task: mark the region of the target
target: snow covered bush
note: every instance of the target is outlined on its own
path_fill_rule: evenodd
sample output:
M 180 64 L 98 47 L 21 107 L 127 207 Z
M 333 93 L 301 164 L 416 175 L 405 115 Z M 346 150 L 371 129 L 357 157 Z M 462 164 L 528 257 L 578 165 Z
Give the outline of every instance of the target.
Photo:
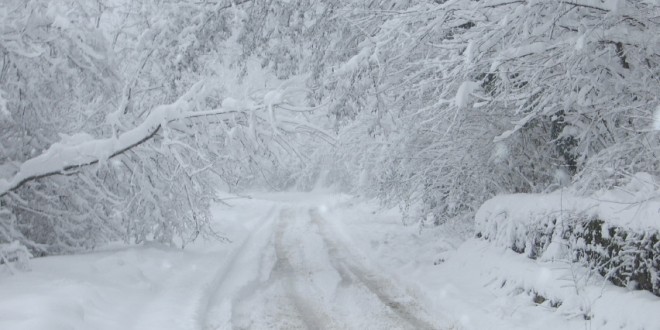
M 550 194 L 529 194 L 503 195 L 489 200 L 477 211 L 476 222 L 477 236 L 496 244 L 513 250 L 534 259 L 576 261 L 584 262 L 616 285 L 645 290 L 660 296 L 660 208 L 660 190 L 657 179 L 647 173 L 637 173 L 626 186 L 599 192 L 587 197 L 580 197 L 573 192 L 561 191 Z
M 574 245 L 574 256 L 575 260 L 591 262 L 600 274 L 615 284 L 633 289 L 647 290 L 660 297 L 660 230 L 650 230 L 641 233 L 619 227 L 610 226 L 602 220 L 595 219 L 590 221 L 576 223 L 576 227 L 571 230 L 572 247 Z
M 27 248 L 19 243 L 17 240 L 13 242 L 8 244 L 0 244 L 0 265 L 4 265 L 12 273 L 16 270 L 29 270 L 29 260 L 32 256 L 29 252 Z

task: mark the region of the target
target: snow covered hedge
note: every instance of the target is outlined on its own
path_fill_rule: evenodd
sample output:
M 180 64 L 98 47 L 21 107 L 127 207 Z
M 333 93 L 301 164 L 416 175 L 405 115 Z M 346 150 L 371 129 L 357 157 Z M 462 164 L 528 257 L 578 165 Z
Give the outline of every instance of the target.
M 19 243 L 18 241 L 14 241 L 14 242 L 6 244 L 0 243 L 0 266 L 4 265 L 12 273 L 16 270 L 27 270 L 30 268 L 29 264 L 29 260 L 32 256 L 29 252 L 27 248 Z
M 660 297 L 660 191 L 657 178 L 645 173 L 637 173 L 625 186 L 583 197 L 565 190 L 547 194 L 518 194 L 498 196 L 487 201 L 476 213 L 476 235 L 497 245 L 506 247 L 534 259 L 578 261 L 585 263 L 616 285 L 649 291 Z

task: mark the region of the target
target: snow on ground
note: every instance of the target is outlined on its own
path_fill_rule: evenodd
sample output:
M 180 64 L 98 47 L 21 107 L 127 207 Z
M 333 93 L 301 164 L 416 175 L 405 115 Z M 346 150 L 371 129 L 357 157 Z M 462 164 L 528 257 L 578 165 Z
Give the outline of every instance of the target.
M 418 227 L 400 227 L 400 215 L 395 210 L 379 211 L 376 203 L 334 208 L 328 219 L 342 219 L 343 232 L 353 237 L 351 241 L 358 250 L 366 252 L 369 259 L 377 261 L 382 269 L 387 269 L 400 284 L 417 293 L 417 297 L 432 310 L 448 318 L 455 329 L 660 329 L 660 299 L 645 291 L 632 291 L 612 285 L 597 274 L 577 265 L 560 262 L 532 260 L 505 247 L 492 244 L 480 239 L 471 238 L 461 242 L 462 231 L 458 228 L 426 228 L 420 232 Z
M 213 289 L 215 280 L 224 269 L 235 245 L 218 242 L 200 242 L 184 251 L 158 245 L 129 247 L 118 244 L 106 247 L 99 251 L 71 256 L 58 256 L 34 259 L 31 263 L 32 271 L 11 275 L 1 266 L 0 270 L 0 329 L 173 329 L 197 329 L 201 327 L 199 314 L 203 314 L 210 296 L 209 289 Z M 273 205 L 264 202 L 253 205 L 249 208 L 236 209 L 237 213 L 216 207 L 214 211 L 218 222 L 216 229 L 223 232 L 237 242 L 244 240 Z
M 396 211 L 379 211 L 376 203 L 357 202 L 349 196 L 320 193 L 258 193 L 247 199 L 226 199 L 233 207 L 219 205 L 213 210 L 216 217 L 215 228 L 232 239 L 231 243 L 201 242 L 183 251 L 156 245 L 133 247 L 113 245 L 92 253 L 33 259 L 32 271 L 12 275 L 0 267 L 0 329 L 361 329 L 652 329 L 660 324 L 656 311 L 660 309 L 658 298 L 646 293 L 616 288 L 569 265 L 537 262 L 476 239 L 463 240 L 455 229 L 403 227 Z M 547 301 L 534 303 L 534 292 L 542 294 Z M 584 320 L 585 309 L 589 309 L 590 320 Z

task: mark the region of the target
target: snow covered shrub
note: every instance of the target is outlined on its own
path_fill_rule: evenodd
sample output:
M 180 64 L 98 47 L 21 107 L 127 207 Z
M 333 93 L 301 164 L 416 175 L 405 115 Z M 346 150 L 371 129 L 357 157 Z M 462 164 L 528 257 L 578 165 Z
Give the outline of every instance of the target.
M 660 191 L 652 177 L 644 172 L 631 177 L 625 186 L 583 197 L 574 192 L 560 191 L 550 194 L 522 194 L 497 196 L 484 203 L 477 213 L 475 222 L 478 236 L 500 246 L 507 247 L 532 259 L 579 261 L 592 268 L 614 284 L 634 289 L 646 290 L 660 296 L 660 217 Z
M 20 270 L 22 271 L 29 270 L 29 260 L 32 256 L 26 247 L 22 245 L 17 241 L 8 244 L 4 243 L 0 243 L 0 265 L 6 266 L 10 272 L 14 273 L 14 270 Z
M 562 197 L 555 194 L 547 195 L 523 194 L 501 195 L 486 201 L 478 211 L 475 218 L 476 236 L 492 242 L 497 245 L 509 248 L 519 253 L 523 253 L 532 259 L 543 258 L 566 258 L 566 250 L 561 246 L 554 246 L 550 254 L 543 256 L 550 247 L 552 242 L 564 244 L 566 229 L 572 226 L 577 222 L 586 218 L 585 214 L 579 211 L 571 212 L 562 210 Z
M 577 223 L 575 228 L 570 229 L 569 235 L 574 247 L 574 256 L 575 260 L 590 262 L 600 274 L 615 284 L 633 289 L 647 290 L 660 297 L 660 230 L 651 230 L 640 233 L 623 228 L 610 226 L 602 220 L 596 219 Z

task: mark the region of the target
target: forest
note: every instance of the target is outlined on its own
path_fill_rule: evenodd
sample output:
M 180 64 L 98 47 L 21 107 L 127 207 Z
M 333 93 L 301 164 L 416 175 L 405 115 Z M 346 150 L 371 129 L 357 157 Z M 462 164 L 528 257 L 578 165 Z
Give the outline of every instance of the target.
M 649 311 L 660 306 L 660 42 L 660 3 L 656 0 L 332 0 L 2 0 L 0 12 L 0 267 L 20 278 L 42 257 L 82 255 L 110 245 L 186 248 L 202 241 L 232 242 L 239 239 L 222 225 L 223 214 L 214 208 L 255 192 L 331 192 L 374 203 L 374 212 L 397 212 L 395 232 L 409 232 L 439 244 L 449 232 L 459 241 L 504 249 L 531 263 L 562 261 L 627 292 L 644 291 Z M 548 305 L 563 299 L 524 285 L 522 290 Z M 599 319 L 596 310 L 579 309 L 583 319 Z M 444 254 L 422 251 L 441 264 Z M 436 328 L 421 321 L 412 328 Z M 310 211 L 311 222 L 322 218 Z M 328 236 L 329 246 L 339 236 Z M 269 328 L 256 325 L 237 328 Z

